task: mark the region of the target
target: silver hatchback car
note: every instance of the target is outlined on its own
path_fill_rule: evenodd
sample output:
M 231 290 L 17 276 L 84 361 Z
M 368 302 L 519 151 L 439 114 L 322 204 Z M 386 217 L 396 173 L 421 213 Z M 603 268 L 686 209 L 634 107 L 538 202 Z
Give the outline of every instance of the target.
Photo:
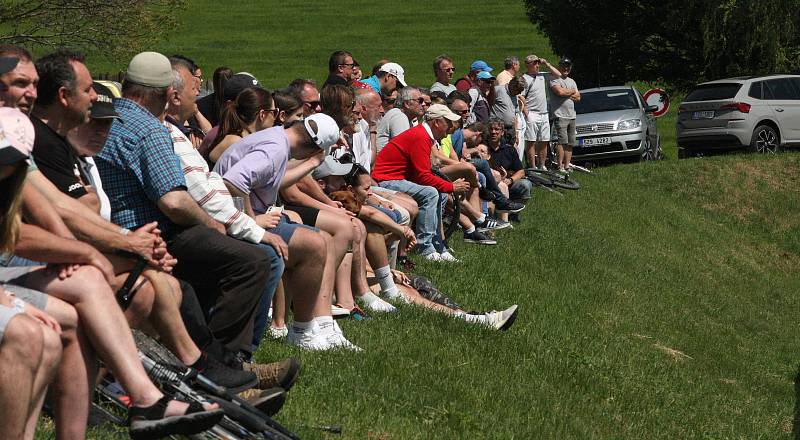
M 639 91 L 630 86 L 615 86 L 581 90 L 581 100 L 575 104 L 577 144 L 573 149 L 573 159 L 577 161 L 592 161 L 602 159 L 633 157 L 642 160 L 659 160 L 662 156 L 659 133 L 653 113 L 658 107 L 647 105 Z
M 733 149 L 746 147 L 755 152 L 766 153 L 776 153 L 781 147 L 800 143 L 800 75 L 769 75 L 771 76 L 729 78 L 699 84 L 687 95 L 679 108 L 676 126 L 676 138 L 679 149 L 679 157 L 688 157 L 705 150 Z

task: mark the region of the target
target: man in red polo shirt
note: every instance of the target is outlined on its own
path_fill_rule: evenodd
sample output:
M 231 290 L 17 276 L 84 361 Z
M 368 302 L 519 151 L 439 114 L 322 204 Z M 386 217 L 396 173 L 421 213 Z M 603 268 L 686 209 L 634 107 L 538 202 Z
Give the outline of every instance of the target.
M 449 193 L 461 194 L 468 191 L 471 185 L 462 178 L 451 183 L 434 175 L 431 171 L 430 153 L 432 147 L 437 146 L 439 141 L 454 130 L 453 122 L 461 118 L 444 105 L 436 104 L 431 106 L 425 114 L 423 123 L 402 133 L 390 141 L 377 156 L 372 175 L 381 187 L 405 193 L 414 198 L 420 207 L 416 222 L 416 231 L 418 252 L 427 259 L 437 261 L 442 259 L 441 255 L 436 251 L 432 243 L 432 238 L 437 232 L 441 219 L 441 211 Z

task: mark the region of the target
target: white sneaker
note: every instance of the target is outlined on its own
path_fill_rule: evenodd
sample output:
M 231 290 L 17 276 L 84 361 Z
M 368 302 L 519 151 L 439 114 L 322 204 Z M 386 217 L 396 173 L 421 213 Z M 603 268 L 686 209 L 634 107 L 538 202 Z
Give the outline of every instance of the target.
M 441 256 L 442 255 L 435 251 L 424 255 L 422 257 L 428 261 L 435 261 L 433 262 L 443 261 Z
M 368 303 L 362 299 L 362 301 L 367 309 L 372 311 L 381 312 L 395 312 L 397 309 L 391 304 L 382 299 L 376 295 L 372 293 L 366 293 L 365 295 L 371 295 L 375 298 L 370 298 L 370 302 Z
M 517 314 L 518 305 L 513 305 L 504 311 L 494 311 L 485 313 L 486 319 L 486 324 L 495 329 L 503 331 L 508 329 L 515 321 Z
M 444 261 L 456 263 L 462 262 L 447 251 L 446 251 L 442 253 L 441 252 L 440 257 L 441 261 Z
M 348 341 L 343 335 L 335 322 L 324 327 L 319 325 L 316 321 L 312 321 L 310 328 L 305 330 L 297 329 L 294 325 L 288 330 L 287 343 L 298 346 L 302 349 L 317 351 L 323 351 L 341 348 L 346 348 L 355 351 L 361 351 L 363 350 Z
M 288 328 L 284 326 L 285 327 L 274 327 L 270 325 L 267 330 L 266 335 L 272 339 L 281 339 L 285 338 L 288 334 Z

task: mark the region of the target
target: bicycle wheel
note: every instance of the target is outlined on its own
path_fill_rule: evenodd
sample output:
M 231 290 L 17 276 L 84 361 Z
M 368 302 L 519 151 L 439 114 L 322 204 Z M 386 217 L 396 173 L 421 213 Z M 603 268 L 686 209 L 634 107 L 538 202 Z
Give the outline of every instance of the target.
M 580 183 L 565 176 L 565 179 L 553 179 L 553 185 L 559 188 L 567 189 L 572 190 L 576 190 L 580 189 Z
M 442 216 L 442 221 L 444 229 L 444 239 L 447 240 L 459 226 L 459 221 L 461 212 L 461 208 L 460 204 L 461 198 L 459 197 L 453 197 L 452 201 L 453 209 L 450 211 L 445 210 Z

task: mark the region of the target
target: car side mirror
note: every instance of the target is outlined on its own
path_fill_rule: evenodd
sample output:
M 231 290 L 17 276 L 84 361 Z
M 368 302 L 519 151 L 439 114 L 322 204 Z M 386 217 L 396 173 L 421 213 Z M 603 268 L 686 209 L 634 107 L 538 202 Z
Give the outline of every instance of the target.
M 650 105 L 645 107 L 645 112 L 650 113 L 656 112 L 658 110 L 658 106 L 654 105 Z

